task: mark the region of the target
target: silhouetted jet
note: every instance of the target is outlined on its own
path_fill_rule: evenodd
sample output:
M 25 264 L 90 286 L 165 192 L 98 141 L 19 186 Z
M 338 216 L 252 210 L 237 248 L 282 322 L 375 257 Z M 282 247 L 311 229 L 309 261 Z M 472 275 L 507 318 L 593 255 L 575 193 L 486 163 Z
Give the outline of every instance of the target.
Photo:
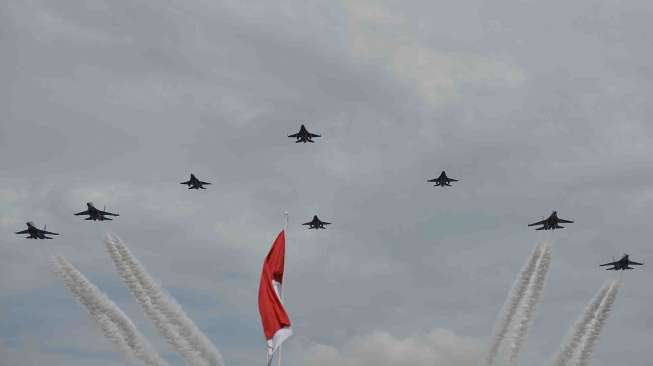
M 60 234 L 52 232 L 47 231 L 45 225 L 43 230 L 39 229 L 35 227 L 33 222 L 26 222 L 27 228 L 28 226 L 27 230 L 17 232 L 14 234 L 30 234 L 24 238 L 33 239 L 54 239 L 51 237 L 46 236 L 48 235 L 60 235 Z
M 185 182 L 182 182 L 179 184 L 188 185 L 188 189 L 207 189 L 202 185 L 209 185 L 212 183 L 201 181 L 194 176 L 194 174 L 191 174 L 189 180 Z
M 439 177 L 432 179 L 427 180 L 427 182 L 430 182 L 435 183 L 434 186 L 451 186 L 450 182 L 458 182 L 458 180 L 457 179 L 449 178 L 446 174 L 443 170 Z
M 321 135 L 314 134 L 309 132 L 308 131 L 304 125 L 302 124 L 298 133 L 287 136 L 291 138 L 296 138 L 296 143 L 302 142 L 304 143 L 309 142 L 313 143 L 314 142 L 311 138 L 317 137 L 321 137 Z
M 554 212 L 547 218 L 541 221 L 527 225 L 529 226 L 543 225 L 535 230 L 552 230 L 559 229 L 564 227 L 559 225 L 559 223 L 572 223 L 575 221 L 566 220 L 558 218 L 556 211 L 552 211 Z
M 305 225 L 309 226 L 309 229 L 326 229 L 325 225 L 328 225 L 332 223 L 322 221 L 316 216 L 318 215 L 314 215 L 313 219 L 309 222 L 304 223 L 301 225 Z
M 106 207 L 102 210 L 95 208 L 92 202 L 87 202 L 87 210 L 73 214 L 76 215 L 88 215 L 90 216 L 84 220 L 102 221 L 109 220 L 114 220 L 105 216 L 119 216 L 119 214 L 112 213 L 105 211 Z
M 632 265 L 643 265 L 643 263 L 634 262 L 629 260 L 629 256 L 628 254 L 624 254 L 624 255 L 620 260 L 611 262 L 609 263 L 599 265 L 602 266 L 614 266 L 611 268 L 606 268 L 606 270 L 630 270 L 635 269 L 629 266 Z

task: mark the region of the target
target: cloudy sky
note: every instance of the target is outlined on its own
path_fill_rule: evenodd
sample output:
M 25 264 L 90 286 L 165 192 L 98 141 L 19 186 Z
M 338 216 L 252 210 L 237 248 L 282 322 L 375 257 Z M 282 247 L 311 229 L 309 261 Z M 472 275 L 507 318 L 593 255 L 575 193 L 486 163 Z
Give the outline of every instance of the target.
M 552 357 L 571 323 L 605 280 L 622 275 L 601 271 L 596 265 L 626 252 L 647 263 L 653 256 L 650 219 L 653 215 L 653 126 L 651 44 L 653 5 L 643 0 L 516 1 L 288 1 L 126 0 L 3 0 L 0 5 L 0 235 L 0 365 L 102 366 L 126 364 L 50 271 L 49 256 L 63 254 L 118 303 L 173 365 L 183 364 L 154 331 L 118 277 L 101 241 L 106 231 L 117 232 L 222 351 L 228 366 L 256 365 L 263 362 L 265 350 L 256 301 L 261 262 L 283 222 L 282 211 L 290 211 L 286 266 L 286 301 L 296 334 L 283 350 L 286 366 L 473 365 L 488 340 L 496 317 L 515 276 L 533 246 L 544 239 L 554 240 L 552 272 L 522 360 L 524 364 L 544 364 Z M 595 355 L 594 365 L 649 365 L 653 341 L 653 274 L 646 268 L 623 274 L 624 284 Z M 531 231 L 526 225 L 554 211 L 577 222 L 554 234 Z M 88 200 L 121 214 L 114 222 L 93 223 L 74 216 Z M 63 235 L 51 241 L 29 241 L 15 234 L 29 219 Z M 301 122 L 323 137 L 314 144 L 296 144 L 285 136 L 296 132 Z M 437 189 L 424 182 L 443 170 L 461 181 L 449 189 Z M 213 184 L 205 191 L 189 191 L 178 184 L 192 172 Z M 298 225 L 316 215 L 334 223 L 327 231 L 310 232 Z

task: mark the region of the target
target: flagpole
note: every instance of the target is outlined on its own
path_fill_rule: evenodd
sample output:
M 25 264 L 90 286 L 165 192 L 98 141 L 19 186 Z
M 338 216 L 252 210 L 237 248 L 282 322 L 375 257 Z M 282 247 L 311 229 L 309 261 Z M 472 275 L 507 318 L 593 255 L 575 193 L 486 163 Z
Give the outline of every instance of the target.
M 284 211 L 283 216 L 284 214 L 284 239 L 287 235 L 288 219 L 288 211 Z M 284 278 L 282 283 L 280 295 L 281 299 L 282 304 L 284 300 L 284 291 L 286 279 Z M 278 351 L 278 366 L 281 366 L 282 356 L 282 345 L 280 345 Z

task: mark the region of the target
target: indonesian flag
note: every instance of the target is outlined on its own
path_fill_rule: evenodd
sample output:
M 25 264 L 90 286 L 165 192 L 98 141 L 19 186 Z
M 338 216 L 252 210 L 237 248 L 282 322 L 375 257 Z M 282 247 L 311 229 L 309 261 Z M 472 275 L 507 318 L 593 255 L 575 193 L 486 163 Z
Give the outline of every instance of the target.
M 285 245 L 285 234 L 283 230 L 278 234 L 264 262 L 261 275 L 258 299 L 259 310 L 265 337 L 267 341 L 268 359 L 268 365 L 270 365 L 274 354 L 284 341 L 292 335 L 290 320 L 282 304 L 281 297 L 284 269 Z

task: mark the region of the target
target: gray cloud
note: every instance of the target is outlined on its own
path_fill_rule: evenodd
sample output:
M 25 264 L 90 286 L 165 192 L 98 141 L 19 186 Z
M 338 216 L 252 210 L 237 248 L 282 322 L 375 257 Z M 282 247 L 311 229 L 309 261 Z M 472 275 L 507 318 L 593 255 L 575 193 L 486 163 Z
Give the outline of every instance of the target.
M 537 364 L 551 358 L 566 330 L 606 276 L 595 265 L 625 252 L 645 262 L 651 255 L 647 218 L 651 216 L 651 92 L 650 48 L 645 43 L 651 6 L 645 2 L 468 2 L 296 2 L 120 1 L 54 2 L 10 0 L 0 16 L 0 45 L 5 52 L 0 60 L 0 164 L 0 226 L 6 237 L 0 249 L 0 340 L 8 344 L 15 329 L 38 341 L 36 347 L 10 346 L 17 360 L 47 359 L 42 345 L 67 333 L 62 324 L 78 323 L 81 316 L 46 270 L 49 254 L 64 254 L 125 309 L 138 324 L 145 324 L 114 272 L 100 241 L 105 231 L 116 231 L 223 351 L 228 366 L 260 362 L 264 347 L 256 307 L 256 289 L 262 259 L 282 222 L 281 212 L 289 210 L 287 304 L 298 335 L 290 344 L 331 346 L 342 360 L 359 359 L 346 345 L 380 331 L 398 342 L 441 327 L 481 343 L 489 337 L 492 324 L 519 267 L 537 241 L 554 238 L 551 277 L 523 358 Z M 629 272 L 595 357 L 595 364 L 646 365 L 650 347 L 651 311 L 650 271 Z M 533 233 L 524 226 L 555 209 L 577 222 L 556 235 Z M 90 223 L 73 216 L 89 199 L 122 215 L 111 223 Z M 29 219 L 63 234 L 56 240 L 35 243 L 13 235 Z M 52 357 L 48 364 L 105 363 L 112 357 L 99 351 L 75 356 L 85 345 L 72 342 L 70 355 Z M 285 138 L 301 121 L 325 137 L 308 147 Z M 450 190 L 434 190 L 425 180 L 443 169 L 462 181 Z M 306 232 L 297 225 L 315 214 L 335 223 L 328 231 Z M 178 184 L 192 172 L 214 184 L 207 191 L 190 192 Z M 19 309 L 24 303 L 47 303 L 60 316 L 34 329 L 29 319 L 48 319 L 37 306 Z M 91 327 L 74 330 L 84 338 L 98 337 Z M 150 328 L 143 331 L 156 340 Z
M 315 365 L 374 365 L 475 365 L 482 349 L 481 345 L 476 341 L 458 336 L 447 330 L 441 329 L 435 329 L 427 333 L 401 338 L 394 337 L 388 333 L 379 331 L 357 337 L 340 348 L 321 344 L 308 344 L 297 350 L 304 363 Z

